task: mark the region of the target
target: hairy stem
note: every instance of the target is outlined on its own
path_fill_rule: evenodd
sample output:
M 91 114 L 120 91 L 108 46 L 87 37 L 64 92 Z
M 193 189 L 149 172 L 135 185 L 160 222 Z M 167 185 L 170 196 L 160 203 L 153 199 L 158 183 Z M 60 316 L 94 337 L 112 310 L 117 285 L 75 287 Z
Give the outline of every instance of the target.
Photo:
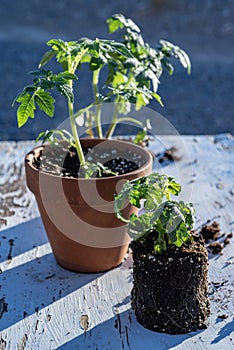
M 80 163 L 81 167 L 82 166 L 85 164 L 85 160 L 81 144 L 80 142 L 78 133 L 75 122 L 75 118 L 73 114 L 73 104 L 70 102 L 68 102 L 69 114 L 71 128 L 73 137 L 74 137 L 75 145 L 78 156 Z
M 117 123 L 120 123 L 125 121 L 133 123 L 140 126 L 141 127 L 143 127 L 143 123 L 142 122 L 137 120 L 136 118 L 132 117 L 122 117 L 124 118 L 119 118 L 117 121 Z
M 106 138 L 111 138 L 111 137 L 113 134 L 117 124 L 118 120 L 117 118 L 118 116 L 119 111 L 118 110 L 118 103 L 115 103 L 114 111 L 112 121 L 110 126 L 106 134 Z
M 96 106 L 96 113 L 95 120 L 96 124 L 97 136 L 100 138 L 104 137 L 103 136 L 101 124 L 101 107 L 99 99 L 99 95 L 98 86 L 100 69 L 98 69 L 93 72 L 93 90 Z
M 78 65 L 80 62 L 82 58 L 86 53 L 89 50 L 87 49 L 81 49 L 79 53 L 77 55 L 73 62 L 72 62 L 70 70 L 72 74 L 73 73 L 74 74 L 76 70 Z
M 68 106 L 70 122 L 72 134 L 74 138 L 76 150 L 80 163 L 80 164 L 82 167 L 85 163 L 85 159 L 80 141 L 78 133 L 76 126 L 74 112 L 73 102 L 69 101 L 68 102 Z M 70 79 L 68 83 L 72 90 L 73 90 L 73 81 L 71 80 Z M 68 60 L 68 65 L 69 71 L 72 71 L 71 66 L 71 64 Z

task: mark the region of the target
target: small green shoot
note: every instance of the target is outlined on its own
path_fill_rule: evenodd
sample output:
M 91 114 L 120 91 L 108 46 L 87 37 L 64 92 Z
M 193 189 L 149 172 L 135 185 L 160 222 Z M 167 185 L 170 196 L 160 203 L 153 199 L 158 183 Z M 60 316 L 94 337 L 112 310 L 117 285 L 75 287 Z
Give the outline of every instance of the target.
M 174 245 L 180 248 L 183 243 L 191 239 L 191 232 L 194 222 L 194 210 L 191 204 L 186 204 L 182 201 L 171 200 L 171 195 L 177 196 L 181 190 L 181 186 L 171 177 L 163 174 L 154 173 L 139 179 L 127 182 L 119 194 L 115 196 L 115 211 L 118 218 L 124 222 L 128 223 L 128 232 L 131 238 L 142 241 L 144 241 L 149 233 L 155 232 L 154 249 L 156 252 L 161 253 L 165 251 L 169 245 Z M 144 212 L 139 215 L 132 214 L 129 219 L 124 218 L 121 211 L 127 203 L 130 203 L 139 209 L 142 208 Z

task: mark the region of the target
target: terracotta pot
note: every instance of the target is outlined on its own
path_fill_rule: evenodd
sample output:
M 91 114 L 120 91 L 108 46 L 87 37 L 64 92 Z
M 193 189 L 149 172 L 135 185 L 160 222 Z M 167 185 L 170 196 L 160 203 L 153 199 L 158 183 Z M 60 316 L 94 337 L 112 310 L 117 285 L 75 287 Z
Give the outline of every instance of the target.
M 104 152 L 115 149 L 120 152 L 137 155 L 143 164 L 139 169 L 128 174 L 103 178 L 93 178 L 89 179 L 61 177 L 49 174 L 37 169 L 32 162 L 45 150 L 45 146 L 37 147 L 25 156 L 26 179 L 28 188 L 34 193 L 48 238 L 57 261 L 60 265 L 73 271 L 86 272 L 97 272 L 109 270 L 119 265 L 122 261 L 128 249 L 129 238 L 126 232 L 126 225 L 116 218 L 114 211 L 114 194 L 120 191 L 125 182 L 151 173 L 152 169 L 152 156 L 147 150 L 128 142 L 101 139 L 81 139 L 82 147 L 89 148 L 98 147 Z M 124 208 L 124 215 L 128 216 L 135 210 L 130 204 Z

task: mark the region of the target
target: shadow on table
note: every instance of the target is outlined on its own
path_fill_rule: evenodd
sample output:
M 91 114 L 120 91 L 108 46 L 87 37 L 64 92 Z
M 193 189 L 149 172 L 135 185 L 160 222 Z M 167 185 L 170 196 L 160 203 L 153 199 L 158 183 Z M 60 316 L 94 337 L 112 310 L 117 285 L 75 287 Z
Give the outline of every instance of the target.
M 8 260 L 9 254 L 13 258 L 30 250 L 34 248 L 42 245 L 48 243 L 48 240 L 40 218 L 37 218 L 30 220 L 12 227 L 0 231 L 0 263 L 4 262 L 4 261 Z
M 0 331 L 1 331 L 55 302 L 94 280 L 103 274 L 82 274 L 69 271 L 59 266 L 56 262 L 39 218 L 38 218 L 0 232 L 0 238 L 1 242 L 0 249 L 0 253 L 1 257 L 0 264 L 2 271 L 0 275 Z M 15 245 L 11 246 L 9 243 L 9 240 L 13 240 Z M 37 246 L 41 252 L 37 258 L 37 250 Z
M 225 324 L 223 328 L 221 329 L 220 330 L 217 337 L 211 342 L 211 344 L 215 344 L 219 342 L 230 335 L 234 330 L 234 317 L 229 323 Z
M 121 349 L 136 350 L 140 350 L 145 349 L 150 350 L 171 349 L 196 335 L 199 335 L 202 331 L 179 335 L 170 335 L 151 331 L 145 328 L 138 323 L 132 310 L 133 309 L 129 309 L 98 325 L 86 332 L 80 335 L 57 348 L 58 350 L 83 349 L 94 349 L 117 350 Z M 92 323 L 90 325 L 92 328 Z

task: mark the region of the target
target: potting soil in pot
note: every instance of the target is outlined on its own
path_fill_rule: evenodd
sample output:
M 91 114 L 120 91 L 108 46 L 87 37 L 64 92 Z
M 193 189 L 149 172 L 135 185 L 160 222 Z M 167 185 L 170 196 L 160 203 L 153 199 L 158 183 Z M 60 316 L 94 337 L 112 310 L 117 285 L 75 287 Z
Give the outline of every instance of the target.
M 208 295 L 208 283 L 207 279 L 208 265 L 208 259 L 207 252 L 200 237 L 195 236 L 193 243 L 178 248 L 174 246 L 170 246 L 167 251 L 159 254 L 153 251 L 153 237 L 147 236 L 147 242 L 142 243 L 137 241 L 132 242 L 133 258 L 134 262 L 133 269 L 133 276 L 134 280 L 132 292 L 132 308 L 134 309 L 138 322 L 145 327 L 154 331 L 172 334 L 177 334 L 190 332 L 199 329 L 206 328 L 206 320 L 210 313 Z
M 72 147 L 68 151 L 65 147 L 63 148 L 53 149 L 48 152 L 43 152 L 34 162 L 34 166 L 50 174 L 65 177 L 84 177 L 84 175 L 80 169 L 80 163 L 75 149 Z M 144 164 L 144 160 L 140 155 L 132 153 L 130 150 L 126 150 L 122 151 L 114 149 L 109 149 L 108 152 L 106 150 L 86 148 L 84 151 L 86 161 L 95 164 L 98 162 L 102 164 L 106 168 L 117 175 L 127 174 L 140 168 Z M 113 176 L 113 175 L 102 172 L 100 176 L 96 171 L 92 177 L 100 177 Z

